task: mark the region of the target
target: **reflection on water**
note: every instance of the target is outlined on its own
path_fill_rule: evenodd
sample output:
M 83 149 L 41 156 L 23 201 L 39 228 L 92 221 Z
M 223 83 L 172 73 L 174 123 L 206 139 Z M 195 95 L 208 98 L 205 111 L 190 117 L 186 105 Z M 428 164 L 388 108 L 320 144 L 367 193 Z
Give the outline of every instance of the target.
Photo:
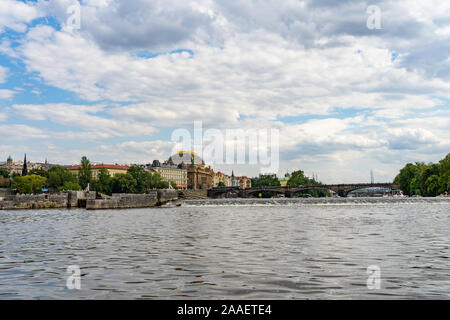
M 399 201 L 362 199 L 318 202 L 292 199 L 268 200 L 241 200 L 190 201 L 177 208 L 91 211 L 77 210 L 0 211 L 0 299 L 136 299 L 143 298 L 176 299 L 309 299 L 450 298 L 450 229 L 449 223 L 450 201 L 446 199 L 422 199 L 418 201 Z M 66 289 L 67 269 L 69 265 L 79 265 L 81 269 L 81 291 Z M 370 264 L 381 267 L 381 289 L 372 291 L 367 288 L 367 268 Z

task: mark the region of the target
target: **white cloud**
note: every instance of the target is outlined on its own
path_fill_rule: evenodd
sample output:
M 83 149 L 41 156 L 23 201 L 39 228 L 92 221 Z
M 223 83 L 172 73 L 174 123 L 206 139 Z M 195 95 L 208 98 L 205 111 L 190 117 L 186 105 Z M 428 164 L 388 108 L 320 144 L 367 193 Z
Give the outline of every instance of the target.
M 389 140 L 390 147 L 393 149 L 400 149 L 398 150 L 407 149 L 411 149 L 415 150 L 418 146 L 422 144 L 426 144 L 431 145 L 438 142 L 437 137 L 431 132 L 427 130 L 420 128 L 414 128 L 416 129 L 408 128 L 397 128 L 393 129 L 389 129 L 388 132 L 391 136 Z
M 12 46 L 10 45 L 12 44 L 10 40 L 6 39 L 5 39 L 0 42 L 0 53 L 2 53 L 7 56 L 14 58 L 19 58 L 19 57 Z
M 0 124 L 0 136 L 2 137 L 2 141 L 7 141 L 35 139 L 42 139 L 49 138 L 49 135 L 42 130 L 42 129 L 25 125 L 15 124 Z
M 8 69 L 5 67 L 0 66 L 0 83 L 4 83 L 6 80 Z
M 27 23 L 29 23 L 40 16 L 41 14 L 37 7 L 33 4 L 29 2 L 25 3 L 21 1 L 9 0 L 2 0 L 0 3 L 0 33 L 4 32 L 5 28 L 9 28 L 15 31 L 20 32 L 25 32 L 27 28 Z
M 36 105 L 13 105 L 12 110 L 38 127 L 43 123 L 61 126 L 62 130 L 45 132 L 47 145 L 62 140 L 103 140 L 100 148 L 86 150 L 92 158 L 116 161 L 144 161 L 148 158 L 167 158 L 170 143 L 157 136 L 157 129 L 171 127 L 191 128 L 194 120 L 202 120 L 206 128 L 279 128 L 281 135 L 282 170 L 295 167 L 318 172 L 327 181 L 353 181 L 373 168 L 376 174 L 386 179 L 393 175 L 403 160 L 439 159 L 449 147 L 449 119 L 447 102 L 450 96 L 448 27 L 444 22 L 450 15 L 450 4 L 441 1 L 417 0 L 413 4 L 383 0 L 377 3 L 382 11 L 382 30 L 367 30 L 367 1 L 255 1 L 155 1 L 83 0 L 81 29 L 72 33 L 42 25 L 31 28 L 15 47 L 8 39 L 0 43 L 0 52 L 21 59 L 28 72 L 37 74 L 45 84 L 68 91 L 94 104 L 47 103 Z M 14 16 L 8 23 L 0 12 L 0 28 L 8 24 L 22 33 L 39 9 L 55 16 L 64 25 L 71 0 L 56 0 L 26 5 L 33 10 L 26 17 Z M 54 144 L 54 157 L 71 162 L 83 148 Z M 15 91 L 1 89 L 0 98 L 11 99 Z M 6 81 L 6 72 L 0 68 L 0 81 Z M 149 59 L 141 57 L 155 52 L 161 53 Z M 190 51 L 167 53 L 182 48 Z M 98 101 L 113 101 L 105 105 Z
M 227 39 L 223 49 L 195 44 L 193 57 L 186 53 L 168 54 L 149 59 L 138 58 L 127 53 L 106 53 L 91 41 L 72 34 L 55 31 L 48 27 L 37 27 L 30 31 L 26 42 L 20 49 L 29 69 L 38 72 L 43 79 L 54 86 L 77 93 L 83 98 L 91 100 L 109 99 L 115 101 L 146 102 L 138 107 L 147 110 L 143 113 L 152 116 L 156 113 L 172 119 L 171 112 L 179 119 L 185 119 L 186 110 L 195 109 L 207 116 L 220 114 L 232 124 L 239 115 L 265 118 L 274 120 L 278 116 L 292 116 L 304 114 L 327 114 L 334 106 L 385 109 L 406 108 L 430 108 L 442 102 L 431 96 L 450 97 L 450 83 L 438 79 L 428 80 L 423 78 L 420 73 L 408 71 L 391 62 L 380 68 L 356 52 L 372 52 L 376 57 L 378 44 L 353 38 L 345 38 L 350 43 L 346 47 L 304 50 L 301 46 L 292 43 L 275 34 L 256 32 Z M 134 107 L 122 109 L 125 116 L 132 116 Z
M 16 93 L 15 91 L 7 89 L 0 89 L 0 99 L 11 99 Z
M 144 123 L 139 123 L 126 121 L 119 119 L 109 118 L 105 115 L 101 116 L 96 114 L 106 111 L 105 105 L 96 105 L 92 106 L 63 104 L 47 104 L 45 105 L 13 105 L 12 109 L 15 113 L 28 120 L 43 121 L 49 121 L 70 128 L 81 129 L 81 132 L 67 132 L 55 133 L 55 137 L 66 138 L 99 139 L 115 137 L 151 135 L 155 132 L 155 128 Z

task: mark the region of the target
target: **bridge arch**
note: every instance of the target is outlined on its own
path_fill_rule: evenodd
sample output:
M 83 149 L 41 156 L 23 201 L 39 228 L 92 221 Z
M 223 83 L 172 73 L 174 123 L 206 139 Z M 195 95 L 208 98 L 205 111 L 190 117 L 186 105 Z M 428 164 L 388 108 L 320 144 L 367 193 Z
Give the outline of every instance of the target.
M 392 190 L 398 189 L 398 186 L 391 183 L 376 183 L 374 184 L 347 184 L 325 185 L 313 185 L 293 187 L 291 186 L 276 186 L 258 187 L 245 189 L 241 189 L 238 187 L 215 188 L 208 190 L 208 195 L 212 197 L 222 197 L 229 193 L 237 194 L 241 197 L 257 194 L 263 192 L 274 192 L 279 194 L 284 193 L 288 197 L 305 190 L 330 190 L 342 197 L 347 197 L 349 192 L 363 188 L 378 187 L 390 188 Z

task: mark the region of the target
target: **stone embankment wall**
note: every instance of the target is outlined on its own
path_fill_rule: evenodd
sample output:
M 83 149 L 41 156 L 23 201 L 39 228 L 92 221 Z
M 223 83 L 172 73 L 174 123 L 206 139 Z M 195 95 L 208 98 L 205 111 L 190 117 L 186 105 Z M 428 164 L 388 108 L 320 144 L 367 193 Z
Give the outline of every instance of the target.
M 178 200 L 178 190 L 150 190 L 145 194 L 125 194 L 120 193 L 118 194 L 114 194 L 109 198 L 102 197 L 104 199 L 87 200 L 86 205 L 86 209 L 90 210 L 107 209 L 119 209 L 142 208 L 146 208 L 153 207 L 165 204 L 170 201 Z
M 88 200 L 95 200 L 97 197 L 97 193 L 94 191 L 68 191 L 68 207 L 86 207 L 86 204 Z
M 27 209 L 56 208 L 63 208 L 84 207 L 89 210 L 102 209 L 115 209 L 152 207 L 164 204 L 170 201 L 178 199 L 178 190 L 149 190 L 147 194 L 114 194 L 110 197 L 96 192 L 74 191 L 70 191 L 53 194 L 23 195 L 10 195 L 0 196 L 0 210 Z
M 86 205 L 86 209 L 90 210 L 107 209 L 117 209 L 140 208 L 154 207 L 155 206 L 162 205 L 170 201 L 178 200 L 178 190 L 150 190 L 145 194 L 114 194 L 109 198 L 98 199 L 92 200 L 87 200 Z
M 87 200 L 86 205 L 86 209 L 90 210 L 107 209 L 114 209 L 137 208 L 152 207 L 157 205 L 158 201 L 157 193 L 156 191 L 148 194 L 113 194 L 109 199 L 105 199 Z
M 68 197 L 67 193 L 62 193 L 58 194 L 50 194 L 28 195 L 11 195 L 3 197 L 2 201 L 0 201 L 0 210 L 27 209 L 54 208 L 63 208 L 68 207 Z
M 159 205 L 163 205 L 170 201 L 178 200 L 178 190 L 163 189 L 161 190 L 157 190 L 158 204 Z
M 33 195 L 23 194 L 15 194 L 11 191 L 9 194 L 5 193 L 5 195 L 0 195 L 0 210 L 29 209 L 61 208 L 86 207 L 86 201 L 90 199 L 96 199 L 96 192 L 74 191 L 65 191 L 60 193 L 40 194 Z

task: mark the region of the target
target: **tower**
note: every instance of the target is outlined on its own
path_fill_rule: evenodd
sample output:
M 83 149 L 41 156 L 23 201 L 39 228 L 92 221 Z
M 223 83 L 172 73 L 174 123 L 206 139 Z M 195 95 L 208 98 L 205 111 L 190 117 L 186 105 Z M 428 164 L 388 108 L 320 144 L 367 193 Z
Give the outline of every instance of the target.
M 24 160 L 22 171 L 22 176 L 26 176 L 28 174 L 27 165 L 26 155 L 25 153 Z

